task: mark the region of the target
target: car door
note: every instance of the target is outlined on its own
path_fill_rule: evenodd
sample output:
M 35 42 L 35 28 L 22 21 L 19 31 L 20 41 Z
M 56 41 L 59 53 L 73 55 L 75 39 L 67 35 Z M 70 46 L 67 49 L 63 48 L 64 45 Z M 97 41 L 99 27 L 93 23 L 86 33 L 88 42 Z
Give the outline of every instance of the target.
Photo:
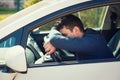
M 42 66 L 36 67 L 38 66 L 34 67 L 28 68 L 27 74 L 26 74 L 25 78 L 22 79 L 34 80 L 34 79 L 38 80 L 42 79 L 47 80 L 51 79 L 54 80 L 58 79 L 56 80 L 67 80 L 65 79 L 74 80 L 72 79 L 79 80 L 81 79 L 86 80 L 108 80 L 106 79 L 111 80 L 118 80 L 120 79 L 119 75 L 120 69 L 119 71 L 120 63 L 120 62 L 114 61 L 110 62 L 106 62 L 88 63 L 84 64 L 72 63 L 73 62 L 67 63 L 62 65 L 61 63 L 57 63 L 49 66 L 45 65 L 47 66 Z M 17 75 L 16 80 L 17 80 L 18 77 L 20 80 L 21 80 L 23 76 L 23 74 L 18 74 L 18 76 Z

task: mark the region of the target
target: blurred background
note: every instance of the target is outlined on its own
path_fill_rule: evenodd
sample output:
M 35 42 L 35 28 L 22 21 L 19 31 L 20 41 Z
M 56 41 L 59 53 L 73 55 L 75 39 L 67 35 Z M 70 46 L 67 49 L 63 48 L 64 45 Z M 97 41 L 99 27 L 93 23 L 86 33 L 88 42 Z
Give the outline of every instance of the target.
M 0 0 L 0 21 L 1 21 L 5 19 L 11 15 L 17 12 L 30 6 L 40 1 L 44 1 L 42 0 Z M 90 27 L 96 27 L 94 28 L 98 27 L 98 29 L 101 25 L 102 21 L 104 17 L 104 14 L 107 8 L 105 7 L 100 7 L 98 8 L 94 8 L 82 11 L 77 14 L 74 15 L 77 15 L 80 19 L 81 17 L 81 19 L 83 22 L 85 26 Z
M 43 1 L 41 0 L 0 0 L 0 21 L 15 13 L 19 11 L 32 5 L 40 1 Z

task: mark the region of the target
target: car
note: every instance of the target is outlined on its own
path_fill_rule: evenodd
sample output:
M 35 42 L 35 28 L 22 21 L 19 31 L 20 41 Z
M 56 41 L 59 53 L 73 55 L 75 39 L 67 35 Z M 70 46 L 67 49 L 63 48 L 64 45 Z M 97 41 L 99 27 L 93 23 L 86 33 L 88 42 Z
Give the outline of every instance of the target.
M 120 80 L 120 51 L 119 53 L 120 45 L 120 38 L 117 40 L 113 41 L 113 39 L 118 31 L 120 31 L 120 0 L 44 0 L 25 9 L 24 9 L 13 15 L 0 22 L 0 80 L 54 80 Z M 81 60 L 77 60 L 75 55 L 71 52 L 64 50 L 60 50 L 60 49 L 56 51 L 56 54 L 49 55 L 45 55 L 45 51 L 43 47 L 44 41 L 51 28 L 55 26 L 56 21 L 59 21 L 60 17 L 64 16 L 70 14 L 72 14 L 80 18 L 84 24 L 85 28 L 91 28 L 97 31 L 101 34 L 102 34 L 108 44 L 108 45 L 113 53 L 114 57 L 114 58 L 99 59 Z M 115 47 L 113 46 L 109 46 L 109 44 L 112 39 L 113 42 L 117 41 Z

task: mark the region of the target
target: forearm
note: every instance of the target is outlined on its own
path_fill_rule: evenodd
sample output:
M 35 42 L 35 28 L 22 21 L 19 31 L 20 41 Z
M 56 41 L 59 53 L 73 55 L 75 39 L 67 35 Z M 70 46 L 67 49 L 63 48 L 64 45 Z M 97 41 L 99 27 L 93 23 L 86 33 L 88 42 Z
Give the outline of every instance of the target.
M 82 40 L 79 38 L 71 38 L 63 36 L 61 33 L 54 28 L 52 28 L 48 36 L 49 38 L 50 43 L 55 47 L 59 49 L 62 49 L 74 52 L 79 51 L 82 46 Z
M 76 52 L 81 51 L 83 43 L 78 39 L 76 38 L 68 38 L 63 36 L 57 35 L 55 36 L 53 36 L 55 37 L 51 39 L 50 42 L 52 45 L 59 49 L 62 49 L 67 50 L 72 52 Z

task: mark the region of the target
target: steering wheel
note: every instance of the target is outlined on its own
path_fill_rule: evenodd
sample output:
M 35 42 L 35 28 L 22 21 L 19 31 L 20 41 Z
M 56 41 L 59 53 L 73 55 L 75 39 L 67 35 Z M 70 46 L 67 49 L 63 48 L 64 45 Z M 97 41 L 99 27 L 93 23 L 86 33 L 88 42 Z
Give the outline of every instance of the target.
M 32 51 L 35 57 L 35 60 L 39 59 L 41 57 L 36 49 L 30 44 L 28 44 L 27 47 L 29 49 Z
M 37 44 L 41 51 L 44 55 L 46 54 L 45 50 L 43 46 L 44 42 L 44 37 L 48 34 L 43 34 L 45 35 L 31 33 L 30 35 L 34 40 Z M 56 51 L 55 53 L 51 54 L 51 56 L 54 62 L 55 61 L 56 62 L 60 62 L 61 61 L 60 57 L 57 53 Z M 38 38 L 38 36 L 39 36 L 39 37 Z M 35 52 L 36 52 L 36 51 L 35 50 Z

